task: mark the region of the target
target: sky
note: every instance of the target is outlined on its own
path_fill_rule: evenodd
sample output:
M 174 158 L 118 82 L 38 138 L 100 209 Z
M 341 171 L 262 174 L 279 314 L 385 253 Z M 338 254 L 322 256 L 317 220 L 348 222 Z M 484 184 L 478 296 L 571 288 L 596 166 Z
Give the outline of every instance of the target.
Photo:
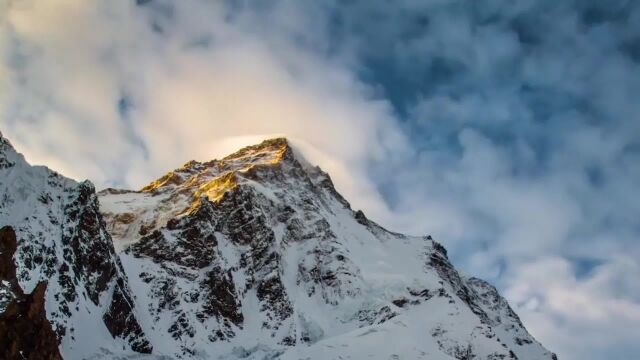
M 76 179 L 90 179 L 99 187 L 138 188 L 191 159 L 206 161 L 271 136 L 286 136 L 308 159 L 330 173 L 339 191 L 358 209 L 391 230 L 418 235 L 431 234 L 447 247 L 457 268 L 495 283 L 536 338 L 562 359 L 632 360 L 640 350 L 640 113 L 640 2 L 632 0 L 380 0 L 274 1 L 136 0 L 0 0 L 0 130 L 31 163 L 44 164 Z

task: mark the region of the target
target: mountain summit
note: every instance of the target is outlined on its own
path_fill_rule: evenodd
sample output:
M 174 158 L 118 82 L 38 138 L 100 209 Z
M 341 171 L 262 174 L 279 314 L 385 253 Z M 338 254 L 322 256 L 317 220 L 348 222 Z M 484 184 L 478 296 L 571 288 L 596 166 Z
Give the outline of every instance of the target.
M 556 359 L 555 355 L 546 350 L 528 333 L 517 316 L 493 286 L 481 280 L 459 274 L 448 260 L 446 250 L 429 236 L 413 237 L 388 231 L 353 209 L 334 187 L 328 174 L 309 164 L 282 137 L 242 149 L 222 159 L 205 162 L 191 161 L 137 191 L 108 189 L 98 193 L 100 211 L 96 213 L 92 232 L 84 231 L 87 222 L 60 220 L 77 231 L 78 242 L 70 242 L 53 230 L 34 227 L 47 218 L 47 203 L 17 199 L 3 205 L 24 208 L 33 215 L 24 218 L 0 211 L 0 225 L 16 226 L 19 245 L 15 261 L 20 284 L 27 292 L 34 288 L 32 262 L 26 261 L 28 249 L 49 239 L 55 249 L 68 243 L 72 252 L 105 259 L 110 277 L 79 266 L 87 261 L 80 255 L 62 257 L 75 274 L 70 282 L 87 287 L 84 278 L 105 279 L 99 289 L 78 290 L 91 302 L 91 293 L 121 290 L 128 306 L 107 306 L 115 295 L 97 296 L 99 307 L 91 306 L 92 312 L 68 316 L 52 307 L 46 307 L 48 319 L 73 319 L 73 324 L 103 320 L 110 330 L 109 319 L 122 319 L 108 337 L 95 337 L 102 342 L 80 346 L 75 336 L 58 335 L 63 358 L 136 358 L 135 352 L 150 352 L 159 358 L 204 359 Z M 4 179 L 31 178 L 29 167 L 6 172 L 0 155 L 0 173 L 4 194 L 24 193 L 25 184 Z M 49 284 L 64 274 L 61 264 L 38 277 Z M 59 287 L 49 287 L 46 295 L 56 299 L 65 294 Z M 93 189 L 85 185 L 84 203 L 93 205 Z M 106 240 L 105 248 L 83 247 Z M 64 180 L 69 189 L 83 185 Z M 39 180 L 30 185 L 38 193 Z
M 205 163 L 201 163 L 193 160 L 186 163 L 182 168 L 172 171 L 144 187 L 141 191 L 146 192 L 151 192 L 164 189 L 173 185 L 182 185 L 186 180 L 190 179 L 189 175 L 195 172 L 201 173 L 207 170 L 211 170 L 218 173 L 223 172 L 235 173 L 237 171 L 246 171 L 255 166 L 277 164 L 283 160 L 292 158 L 292 150 L 285 138 L 274 138 L 276 139 L 267 140 L 257 145 L 246 147 L 220 160 L 215 160 Z M 200 180 L 195 183 L 189 183 L 188 186 L 201 185 Z

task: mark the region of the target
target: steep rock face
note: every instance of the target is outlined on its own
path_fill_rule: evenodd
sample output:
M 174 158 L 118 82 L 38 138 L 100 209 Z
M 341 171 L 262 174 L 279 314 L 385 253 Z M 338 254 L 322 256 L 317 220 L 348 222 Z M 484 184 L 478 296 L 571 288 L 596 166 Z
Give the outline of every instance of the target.
M 273 139 L 241 150 L 222 159 L 203 163 L 193 161 L 153 182 L 139 191 L 109 189 L 99 193 L 101 208 L 135 296 L 133 300 L 143 331 L 149 335 L 155 353 L 180 358 L 285 358 L 336 359 L 340 358 L 483 359 L 551 359 L 556 358 L 531 337 L 503 298 L 486 282 L 460 275 L 451 264 L 443 247 L 428 237 L 412 237 L 390 232 L 371 221 L 360 211 L 353 211 L 348 202 L 337 193 L 328 174 L 310 165 L 290 147 L 285 139 Z
M 44 167 L 30 166 L 0 133 L 0 226 L 10 226 L 16 231 L 17 245 L 14 257 L 17 283 L 15 289 L 34 297 L 33 301 L 37 304 L 43 303 L 46 315 L 61 347 L 62 355 L 69 358 L 83 358 L 93 353 L 101 346 L 100 341 L 105 341 L 105 348 L 130 349 L 140 352 L 151 352 L 151 347 L 135 317 L 132 298 L 125 276 L 109 235 L 105 230 L 93 184 L 87 182 L 77 183 Z
M 44 298 L 47 285 L 43 282 L 38 283 L 32 294 L 24 294 L 17 281 L 13 256 L 17 248 L 17 243 L 15 233 L 11 227 L 0 228 L 0 358 L 7 359 L 32 359 L 61 360 L 62 358 L 59 352 L 57 338 L 46 316 L 44 305 Z

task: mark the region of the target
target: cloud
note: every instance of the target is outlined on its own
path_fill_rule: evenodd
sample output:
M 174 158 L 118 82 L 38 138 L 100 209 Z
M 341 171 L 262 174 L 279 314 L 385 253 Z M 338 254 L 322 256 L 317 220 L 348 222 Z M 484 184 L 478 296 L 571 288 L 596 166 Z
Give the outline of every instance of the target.
M 629 357 L 629 349 L 635 348 L 640 330 L 640 306 L 637 301 L 640 297 L 640 290 L 634 275 L 639 270 L 637 262 L 628 257 L 622 257 L 617 262 L 599 266 L 585 279 L 577 279 L 569 261 L 558 258 L 548 258 L 534 263 L 516 267 L 511 277 L 514 282 L 508 292 L 517 312 L 525 322 L 538 329 L 540 341 L 562 354 L 567 359 L 601 358 L 618 359 L 625 359 Z
M 166 2 L 154 1 L 138 7 L 132 2 L 89 4 L 79 1 L 62 0 L 40 4 L 34 1 L 16 2 L 8 9 L 4 42 L 10 45 L 4 57 L 22 59 L 18 65 L 7 60 L 4 70 L 11 75 L 10 91 L 2 122 L 7 132 L 31 160 L 56 166 L 67 175 L 95 180 L 99 186 L 114 185 L 137 187 L 192 158 L 205 160 L 221 156 L 235 149 L 220 146 L 227 138 L 253 135 L 284 134 L 308 149 L 336 177 L 336 181 L 365 208 L 385 208 L 365 173 L 363 159 L 382 159 L 389 150 L 403 149 L 403 134 L 395 127 L 390 105 L 343 67 L 329 58 L 320 57 L 278 36 L 281 29 L 265 30 L 249 24 L 253 14 L 237 14 L 231 22 L 226 17 L 228 10 L 224 5 L 194 1 Z
M 74 0 L 8 1 L 0 20 L 0 87 L 0 126 L 30 161 L 46 164 L 74 178 L 90 178 L 100 186 L 137 187 L 190 159 L 209 160 L 270 135 L 287 135 L 311 160 L 330 172 L 341 192 L 370 217 L 395 230 L 417 234 L 431 233 L 446 245 L 459 267 L 496 282 L 518 308 L 531 332 L 562 357 L 627 358 L 640 349 L 630 339 L 639 332 L 632 327 L 640 300 L 630 280 L 639 277 L 640 195 L 635 191 L 640 180 L 640 107 L 635 96 L 640 90 L 640 6 L 628 0 L 523 1 L 489 0 L 478 2 L 435 0 L 302 2 L 283 0 L 257 4 L 239 1 L 168 0 L 89 2 Z M 621 334 L 619 323 L 632 330 Z

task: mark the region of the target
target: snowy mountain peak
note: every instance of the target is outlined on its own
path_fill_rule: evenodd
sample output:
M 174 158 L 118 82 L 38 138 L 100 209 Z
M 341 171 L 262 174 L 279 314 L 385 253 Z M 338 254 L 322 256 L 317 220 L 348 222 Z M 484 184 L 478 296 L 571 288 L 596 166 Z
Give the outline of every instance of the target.
M 170 172 L 142 188 L 141 192 L 152 192 L 163 191 L 169 188 L 182 185 L 189 180 L 194 180 L 191 176 L 196 173 L 200 174 L 206 172 L 213 174 L 227 174 L 239 171 L 246 172 L 256 166 L 265 166 L 278 164 L 286 160 L 293 160 L 293 155 L 292 150 L 285 138 L 276 138 L 267 140 L 259 144 L 246 147 L 219 160 L 213 160 L 203 163 L 193 160 L 189 161 L 180 168 Z M 186 186 L 193 186 L 195 182 L 191 182 Z M 198 185 L 204 185 L 199 182 L 196 181 Z M 217 187 L 213 183 L 211 187 Z
M 116 241 L 116 247 L 131 240 L 135 234 L 145 235 L 162 227 L 169 219 L 195 213 L 203 205 L 203 198 L 210 202 L 220 203 L 225 195 L 244 186 L 256 186 L 266 173 L 280 178 L 290 171 L 297 172 L 297 177 L 303 177 L 320 185 L 328 190 L 343 204 L 349 205 L 335 190 L 329 176 L 318 168 L 303 168 L 302 164 L 306 164 L 305 160 L 296 155 L 285 138 L 273 138 L 256 145 L 248 146 L 219 160 L 204 162 L 190 161 L 181 167 L 170 172 L 137 191 L 106 189 L 101 192 L 103 208 L 110 232 Z
M 292 154 L 292 150 L 287 139 L 282 137 L 265 140 L 259 144 L 248 146 L 241 149 L 234 153 L 227 156 L 222 159 L 223 162 L 232 163 L 275 164 L 285 159 L 289 159 Z
M 15 269 L 0 265 L 0 336 L 15 316 L 2 309 L 24 309 L 20 304 L 35 303 L 33 314 L 47 314 L 40 331 L 7 337 L 10 347 L 28 350 L 30 343 L 11 340 L 47 334 L 48 344 L 57 339 L 62 358 L 138 358 L 135 352 L 152 353 L 163 359 L 449 359 L 555 359 L 555 355 L 548 351 L 531 336 L 503 297 L 487 282 L 460 274 L 448 260 L 446 249 L 429 237 L 414 237 L 390 232 L 366 217 L 362 211 L 354 211 L 334 187 L 329 176 L 294 153 L 285 138 L 272 139 L 242 149 L 221 159 L 202 163 L 191 161 L 138 191 L 107 189 L 96 195 L 90 182 L 77 183 L 42 167 L 30 167 L 4 138 L 0 140 L 0 227 L 10 227 L 16 232 Z M 1 245 L 12 242 L 3 238 Z M 0 234 L 13 234 L 5 229 Z
M 240 150 L 224 158 L 204 163 L 192 161 L 138 192 L 101 191 L 101 208 L 126 272 L 138 295 L 138 308 L 147 320 L 143 330 L 152 334 L 154 348 L 160 353 L 182 358 L 229 358 L 336 359 L 344 357 L 386 359 L 396 357 L 418 359 L 553 359 L 554 355 L 546 350 L 528 334 L 505 300 L 487 283 L 460 275 L 449 261 L 445 248 L 428 237 L 413 237 L 390 232 L 368 219 L 363 212 L 352 210 L 347 202 L 335 189 L 327 173 L 296 156 L 285 139 L 273 139 Z M 390 337 L 401 346 L 388 346 Z

